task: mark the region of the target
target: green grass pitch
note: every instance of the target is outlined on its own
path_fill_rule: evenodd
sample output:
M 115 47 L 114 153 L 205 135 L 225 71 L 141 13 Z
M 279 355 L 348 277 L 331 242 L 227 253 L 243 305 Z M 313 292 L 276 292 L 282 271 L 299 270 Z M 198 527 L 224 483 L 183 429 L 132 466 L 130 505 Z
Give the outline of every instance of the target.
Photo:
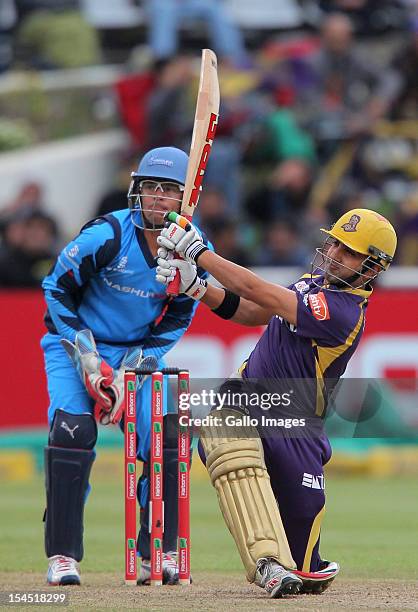
M 413 580 L 418 578 L 418 514 L 417 510 L 418 488 L 416 476 L 377 479 L 367 478 L 330 477 L 327 481 L 327 510 L 323 525 L 321 552 L 327 558 L 340 562 L 343 576 L 350 579 L 367 579 L 372 578 Z M 43 548 L 43 528 L 42 519 L 44 500 L 43 477 L 39 475 L 29 483 L 1 483 L 0 510 L 0 539 L 1 545 L 0 572 L 41 572 L 43 581 L 46 565 Z M 93 478 L 93 488 L 88 501 L 85 514 L 85 556 L 81 570 L 91 572 L 119 572 L 123 580 L 123 499 L 122 480 L 115 477 L 106 478 L 102 476 Z M 215 493 L 207 480 L 195 477 L 192 481 L 192 570 L 217 573 L 241 572 L 241 564 L 233 543 L 219 512 Z

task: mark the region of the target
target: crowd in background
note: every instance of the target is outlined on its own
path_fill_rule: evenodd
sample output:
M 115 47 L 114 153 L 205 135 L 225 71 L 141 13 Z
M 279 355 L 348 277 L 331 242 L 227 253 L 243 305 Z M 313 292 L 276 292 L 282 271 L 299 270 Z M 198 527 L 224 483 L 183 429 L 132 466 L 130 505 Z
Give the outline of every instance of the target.
M 118 173 L 118 182 L 97 206 L 97 215 L 128 206 L 126 198 L 130 172 L 143 152 L 153 146 L 172 145 L 188 151 L 193 123 L 199 53 L 182 35 L 185 20 L 200 20 L 203 27 L 199 44 L 211 46 L 218 53 L 221 88 L 220 119 L 196 218 L 220 254 L 244 266 L 307 266 L 320 239 L 319 228 L 328 224 L 348 208 L 367 207 L 382 213 L 394 223 L 401 241 L 395 264 L 418 265 L 418 5 L 416 1 L 364 0 L 302 1 L 298 5 L 310 15 L 310 26 L 266 35 L 256 44 L 248 44 L 244 35 L 223 10 L 222 0 L 148 0 L 146 8 L 148 12 L 147 43 L 140 48 L 140 68 L 129 72 L 117 85 L 121 124 L 130 132 L 132 143 Z M 42 211 L 42 186 L 28 182 L 12 203 L 7 202 L 0 220 L 0 286 L 36 286 L 61 244 L 56 222 Z M 2 0 L 0 10 L 0 69 L 13 70 L 13 62 L 3 42 L 17 36 L 19 20 L 28 14 L 19 10 L 31 3 Z M 54 68 L 39 55 L 31 54 L 32 69 Z M 142 96 L 136 108 L 131 107 L 130 88 L 139 86 Z

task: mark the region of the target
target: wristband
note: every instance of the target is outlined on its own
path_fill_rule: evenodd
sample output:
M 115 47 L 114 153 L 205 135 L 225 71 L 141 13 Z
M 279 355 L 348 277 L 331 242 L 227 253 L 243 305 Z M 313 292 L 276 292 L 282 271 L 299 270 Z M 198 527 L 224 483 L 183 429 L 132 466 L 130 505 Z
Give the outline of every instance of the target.
M 212 310 L 213 313 L 220 317 L 224 319 L 231 319 L 236 312 L 239 306 L 240 300 L 240 296 L 224 288 L 225 294 L 224 298 L 221 303 L 217 308 Z
M 204 252 L 209 250 L 207 246 L 200 242 L 195 243 L 197 244 L 192 244 L 190 249 L 186 249 L 187 253 L 185 251 L 185 255 L 196 263 L 197 263 L 198 259 Z

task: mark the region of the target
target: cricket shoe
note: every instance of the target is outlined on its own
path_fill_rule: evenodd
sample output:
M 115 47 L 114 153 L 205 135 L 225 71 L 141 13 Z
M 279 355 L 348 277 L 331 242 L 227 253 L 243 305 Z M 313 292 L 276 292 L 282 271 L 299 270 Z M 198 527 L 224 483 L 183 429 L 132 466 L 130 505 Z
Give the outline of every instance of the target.
M 162 576 L 163 584 L 170 585 L 178 584 L 179 580 L 177 557 L 177 552 L 171 552 L 169 553 L 163 553 Z M 150 585 L 151 573 L 151 561 L 143 559 L 140 566 L 139 575 L 137 582 L 138 585 Z
M 294 571 L 294 574 L 298 576 L 302 580 L 303 584 L 301 589 L 301 593 L 306 594 L 319 594 L 328 588 L 339 572 L 340 568 L 339 564 L 335 562 L 330 562 L 323 560 L 321 569 L 315 572 L 310 572 Z
M 47 584 L 55 586 L 76 585 L 80 585 L 80 576 L 77 563 L 73 558 L 61 555 L 56 555 L 49 558 L 49 563 L 47 575 Z
M 301 579 L 291 572 L 282 567 L 275 559 L 269 558 L 261 558 L 257 561 L 256 568 L 256 574 L 255 583 L 266 590 L 270 594 L 271 598 L 279 598 L 285 595 L 295 595 L 299 593 L 303 584 Z

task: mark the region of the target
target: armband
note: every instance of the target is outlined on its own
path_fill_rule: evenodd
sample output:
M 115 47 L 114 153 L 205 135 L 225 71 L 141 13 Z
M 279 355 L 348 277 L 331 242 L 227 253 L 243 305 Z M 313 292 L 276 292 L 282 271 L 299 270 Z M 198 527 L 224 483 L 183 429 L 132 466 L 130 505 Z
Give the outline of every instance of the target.
M 218 307 L 212 310 L 213 313 L 220 317 L 224 319 L 231 319 L 236 312 L 239 306 L 240 300 L 240 296 L 224 288 L 225 294 L 224 299 Z

